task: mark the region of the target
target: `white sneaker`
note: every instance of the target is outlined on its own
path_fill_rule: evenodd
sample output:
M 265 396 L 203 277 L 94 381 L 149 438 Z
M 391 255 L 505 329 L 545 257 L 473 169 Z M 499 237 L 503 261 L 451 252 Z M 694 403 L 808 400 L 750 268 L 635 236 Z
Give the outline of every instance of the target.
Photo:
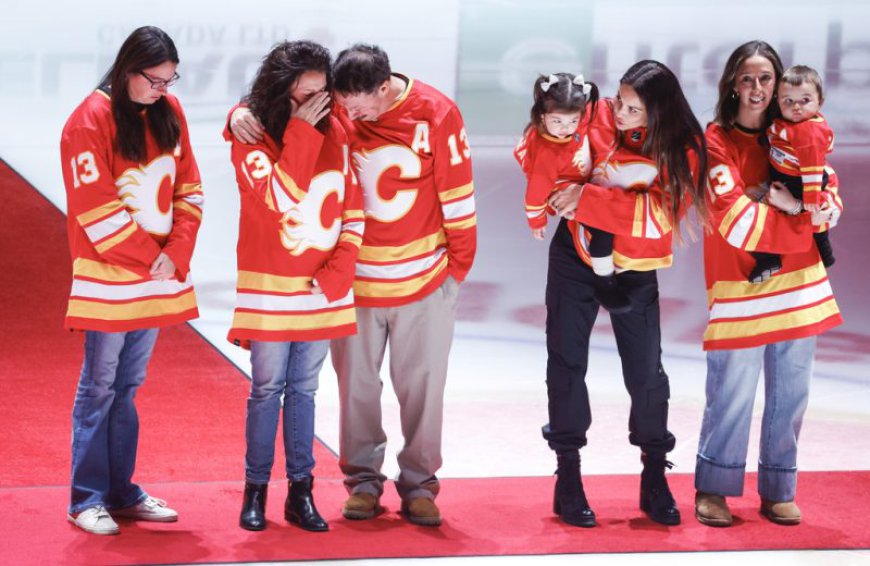
M 97 506 L 86 509 L 75 516 L 68 514 L 68 521 L 85 531 L 93 534 L 102 535 L 116 535 L 120 533 L 119 527 L 107 511 L 104 506 Z
M 168 507 L 165 501 L 147 495 L 147 498 L 133 506 L 112 511 L 113 517 L 127 518 L 136 520 L 156 522 L 173 522 L 178 520 L 178 513 L 174 510 Z

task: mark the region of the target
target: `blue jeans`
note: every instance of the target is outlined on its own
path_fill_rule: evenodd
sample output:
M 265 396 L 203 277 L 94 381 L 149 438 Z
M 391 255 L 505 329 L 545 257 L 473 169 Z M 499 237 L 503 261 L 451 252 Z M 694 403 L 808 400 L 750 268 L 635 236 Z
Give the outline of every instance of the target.
M 744 475 L 752 413 L 759 375 L 763 364 L 765 379 L 765 400 L 761 433 L 758 469 L 758 491 L 762 499 L 779 502 L 792 501 L 795 496 L 797 476 L 797 445 L 803 417 L 807 407 L 816 341 L 816 336 L 744 349 L 707 352 L 706 406 L 701 430 L 695 475 L 695 486 L 698 491 L 725 496 L 739 496 L 743 494 Z
M 94 331 L 85 331 L 85 354 L 76 394 L 73 412 L 72 459 L 70 514 L 100 505 L 113 509 L 129 507 L 146 498 L 144 491 L 130 480 L 135 468 L 138 441 L 139 423 L 134 400 L 137 391 L 144 381 L 146 370 L 158 333 L 158 328 L 112 333 Z
M 311 475 L 314 465 L 313 449 L 315 406 L 314 398 L 318 385 L 318 377 L 329 347 L 329 340 L 304 342 L 251 342 L 252 377 L 251 390 L 247 405 L 246 428 L 246 481 L 258 484 L 268 484 L 274 459 L 274 448 L 277 431 L 278 419 L 283 397 L 283 431 L 287 478 L 292 481 L 303 479 Z

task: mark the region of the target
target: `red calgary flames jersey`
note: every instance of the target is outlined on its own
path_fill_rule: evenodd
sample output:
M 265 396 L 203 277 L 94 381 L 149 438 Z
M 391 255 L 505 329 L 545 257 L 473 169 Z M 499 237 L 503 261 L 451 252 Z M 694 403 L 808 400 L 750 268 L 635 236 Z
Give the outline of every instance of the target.
M 251 341 L 300 341 L 336 338 L 356 333 L 353 291 L 354 266 L 362 238 L 364 223 L 361 194 L 350 169 L 347 136 L 338 120 L 332 116 L 329 130 L 325 135 L 301 119 L 289 119 L 280 148 L 267 134 L 262 142 L 252 145 L 242 143 L 225 131 L 225 139 L 232 141 L 232 158 L 241 197 L 241 211 L 237 252 L 238 270 L 237 303 L 228 340 L 247 348 Z M 324 294 L 311 294 L 313 280 L 322 288 Z
M 588 235 L 578 227 L 577 222 L 614 234 L 614 262 L 619 270 L 647 271 L 667 267 L 672 264 L 672 236 L 671 197 L 664 188 L 655 161 L 641 154 L 646 132 L 645 128 L 625 131 L 621 145 L 616 143 L 617 132 L 613 116 L 613 100 L 607 99 L 599 103 L 588 132 L 593 162 L 592 173 L 581 194 L 575 216 L 576 221 L 569 224 L 577 250 L 584 262 L 591 265 L 588 249 Z M 689 153 L 688 162 L 694 174 L 699 159 L 693 153 Z
M 577 131 L 573 135 L 561 140 L 546 134 L 533 127 L 528 128 L 513 152 L 527 178 L 527 186 L 525 194 L 525 211 L 529 225 L 532 229 L 543 228 L 547 225 L 547 199 L 557 185 L 566 182 L 584 183 L 591 170 L 589 142 L 586 133 L 586 122 L 582 121 Z
M 115 150 L 116 125 L 112 113 L 110 96 L 101 91 L 95 91 L 72 113 L 62 131 L 61 155 L 68 210 L 68 230 L 73 269 L 73 280 L 65 323 L 66 328 L 115 332 L 163 326 L 198 317 L 193 286 L 188 274 L 196 236 L 201 220 L 203 198 L 198 169 L 191 149 L 186 121 L 178 100 L 168 94 L 165 98 L 178 118 L 182 130 L 177 147 L 168 152 L 161 151 L 146 124 L 146 153 L 142 162 L 129 161 Z M 164 281 L 153 280 L 148 271 L 162 250 L 176 265 L 176 278 Z
M 768 177 L 768 148 L 759 141 L 760 132 L 748 132 L 735 128 L 729 130 L 712 123 L 706 131 L 709 159 L 709 195 L 713 231 L 704 237 L 705 273 L 710 314 L 703 347 L 708 350 L 744 348 L 816 335 L 841 323 L 842 319 L 825 270 L 812 237 L 813 230 L 809 213 L 790 216 L 744 194 L 747 188 L 766 182 Z M 758 284 L 747 282 L 747 276 L 756 263 L 750 253 L 755 251 L 781 254 L 783 269 L 765 282 Z M 842 204 L 838 196 L 836 175 L 829 169 L 828 199 L 837 211 L 832 225 L 839 216 Z
M 398 306 L 421 299 L 436 289 L 448 275 L 462 281 L 470 270 L 476 249 L 476 220 L 470 151 L 467 136 L 459 110 L 451 100 L 430 86 L 399 75 L 407 84 L 406 89 L 391 107 L 374 121 L 350 121 L 344 113 L 342 118 L 351 139 L 352 160 L 363 191 L 365 207 L 365 231 L 356 268 L 354 291 L 358 305 L 370 307 Z
M 803 189 L 803 201 L 808 204 L 821 204 L 823 200 L 820 193 L 826 164 L 826 156 L 833 150 L 834 138 L 833 132 L 821 114 L 802 122 L 795 123 L 782 119 L 776 119 L 768 130 L 768 138 L 770 142 L 770 165 L 785 175 L 801 178 Z

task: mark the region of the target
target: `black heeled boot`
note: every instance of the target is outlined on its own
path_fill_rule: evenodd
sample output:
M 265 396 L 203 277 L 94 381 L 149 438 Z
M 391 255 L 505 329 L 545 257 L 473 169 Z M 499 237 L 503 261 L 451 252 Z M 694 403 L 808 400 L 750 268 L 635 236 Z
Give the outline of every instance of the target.
M 265 511 L 268 486 L 267 484 L 256 484 L 246 481 L 245 486 L 243 504 L 242 510 L 240 516 L 239 525 L 246 530 L 259 531 L 266 529 Z
M 313 476 L 300 480 L 288 482 L 288 494 L 285 504 L 285 520 L 299 524 L 302 529 L 317 532 L 328 531 L 329 527 L 316 508 L 312 494 L 313 482 Z
M 640 508 L 654 521 L 666 525 L 678 525 L 681 521 L 680 513 L 668 485 L 665 475 L 665 469 L 674 467 L 672 463 L 666 460 L 665 454 L 648 454 L 644 453 L 640 456 L 644 466 L 641 476 L 640 499 Z
M 581 527 L 595 527 L 595 515 L 589 505 L 583 488 L 580 471 L 580 464 L 579 451 L 557 452 L 558 467 L 556 472 L 557 478 L 554 493 L 553 512 L 559 516 L 562 521 L 571 525 Z

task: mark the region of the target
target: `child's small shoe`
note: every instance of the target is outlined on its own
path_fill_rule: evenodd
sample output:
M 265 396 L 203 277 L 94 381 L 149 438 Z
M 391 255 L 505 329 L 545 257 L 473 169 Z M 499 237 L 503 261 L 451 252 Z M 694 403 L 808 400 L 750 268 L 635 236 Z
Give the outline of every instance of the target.
M 631 304 L 629 299 L 625 292 L 619 288 L 615 275 L 611 274 L 606 276 L 596 275 L 594 295 L 597 301 L 609 312 L 613 314 L 623 314 L 631 311 Z
M 781 258 L 777 255 L 773 254 L 766 254 L 763 259 L 756 258 L 756 264 L 754 268 L 750 273 L 748 277 L 749 282 L 754 283 L 762 283 L 770 279 L 775 273 L 779 272 L 782 268 Z

